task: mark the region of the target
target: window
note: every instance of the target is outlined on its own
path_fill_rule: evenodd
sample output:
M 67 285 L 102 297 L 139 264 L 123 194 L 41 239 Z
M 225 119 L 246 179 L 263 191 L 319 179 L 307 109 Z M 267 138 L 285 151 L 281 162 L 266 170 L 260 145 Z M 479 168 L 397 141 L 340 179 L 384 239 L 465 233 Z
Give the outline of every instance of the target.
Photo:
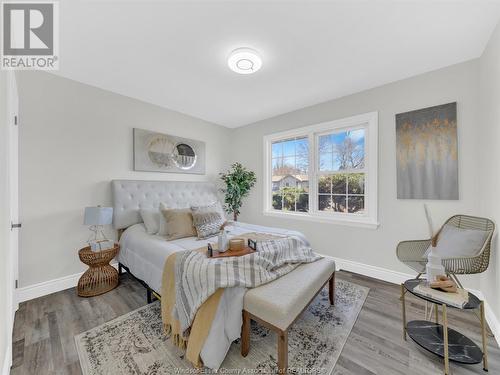
M 307 212 L 309 205 L 308 188 L 307 184 L 303 184 L 304 181 L 308 182 L 309 156 L 309 147 L 307 137 L 300 137 L 272 142 L 272 189 L 273 193 L 272 198 L 272 205 L 273 209 L 283 211 L 290 211 Z
M 266 136 L 264 140 L 265 154 L 265 171 L 264 208 L 265 214 L 323 221 L 334 221 L 371 227 L 377 227 L 377 120 L 378 114 L 374 112 L 362 115 L 306 127 L 286 132 Z
M 347 130 L 333 131 L 317 136 L 318 152 L 318 170 L 317 174 L 318 192 L 318 211 L 325 211 L 364 214 L 365 193 L 364 187 L 365 177 L 364 169 L 365 153 L 365 128 Z

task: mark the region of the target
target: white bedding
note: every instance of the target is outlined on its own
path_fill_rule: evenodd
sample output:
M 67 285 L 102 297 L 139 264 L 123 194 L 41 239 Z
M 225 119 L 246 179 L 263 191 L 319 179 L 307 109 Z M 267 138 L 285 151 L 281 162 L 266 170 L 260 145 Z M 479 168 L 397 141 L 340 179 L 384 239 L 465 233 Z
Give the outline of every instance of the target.
M 198 249 L 210 242 L 216 242 L 216 236 L 202 241 L 192 237 L 172 241 L 168 241 L 162 236 L 148 234 L 142 223 L 129 227 L 123 234 L 120 240 L 121 249 L 118 258 L 119 262 L 128 267 L 133 275 L 145 282 L 154 290 L 159 293 L 161 292 L 161 282 L 164 263 L 169 255 L 178 251 Z M 223 294 L 214 320 L 208 336 L 201 353 L 201 357 L 205 366 L 214 369 L 218 369 L 223 361 L 232 342 L 240 337 L 242 320 L 241 316 L 245 288 L 227 288 Z M 228 235 L 230 238 L 244 233 L 253 232 L 269 233 L 287 235 L 293 235 L 303 237 L 300 233 L 283 229 L 267 227 L 237 222 L 231 224 Z

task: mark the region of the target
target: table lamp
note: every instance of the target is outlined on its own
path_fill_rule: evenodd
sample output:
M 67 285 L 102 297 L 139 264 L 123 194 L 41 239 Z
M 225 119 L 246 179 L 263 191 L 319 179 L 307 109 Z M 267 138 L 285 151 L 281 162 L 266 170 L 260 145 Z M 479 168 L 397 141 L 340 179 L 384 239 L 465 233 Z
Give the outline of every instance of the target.
M 104 207 L 98 206 L 96 207 L 86 207 L 84 215 L 84 225 L 88 225 L 90 230 L 93 234 L 89 238 L 88 243 L 108 240 L 105 235 L 103 230 L 103 226 L 112 224 L 113 211 L 113 207 Z

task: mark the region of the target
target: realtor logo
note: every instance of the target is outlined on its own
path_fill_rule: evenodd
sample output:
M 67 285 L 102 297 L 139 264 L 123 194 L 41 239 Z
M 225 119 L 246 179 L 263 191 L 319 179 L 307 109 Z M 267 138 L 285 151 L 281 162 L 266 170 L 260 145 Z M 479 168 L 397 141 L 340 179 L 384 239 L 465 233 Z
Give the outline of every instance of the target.
M 14 69 L 21 70 L 58 70 L 58 64 L 58 2 L 40 2 L 34 3 L 18 1 L 16 2 L 2 2 L 3 37 L 2 41 L 1 68 L 10 70 Z

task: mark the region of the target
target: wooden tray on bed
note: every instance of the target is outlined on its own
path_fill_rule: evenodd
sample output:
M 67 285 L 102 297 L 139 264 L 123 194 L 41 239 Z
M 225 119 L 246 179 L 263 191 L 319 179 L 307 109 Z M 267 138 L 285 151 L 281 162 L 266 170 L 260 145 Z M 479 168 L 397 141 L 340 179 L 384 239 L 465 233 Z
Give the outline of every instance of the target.
M 256 251 L 251 248 L 247 246 L 246 245 L 243 249 L 239 250 L 228 250 L 225 252 L 220 252 L 214 249 L 212 258 L 234 257 L 242 256 L 254 253 Z M 207 251 L 207 258 L 208 256 L 208 249 Z

